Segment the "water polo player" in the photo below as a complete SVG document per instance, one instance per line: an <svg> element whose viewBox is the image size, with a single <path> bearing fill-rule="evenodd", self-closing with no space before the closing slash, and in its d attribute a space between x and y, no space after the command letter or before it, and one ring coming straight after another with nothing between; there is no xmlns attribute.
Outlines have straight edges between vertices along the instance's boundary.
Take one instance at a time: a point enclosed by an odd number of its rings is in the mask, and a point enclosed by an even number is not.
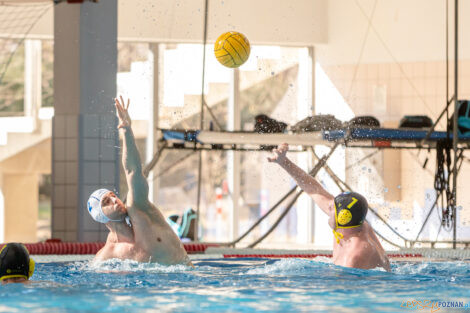
<svg viewBox="0 0 470 313"><path fill-rule="evenodd" d="M15 283L26 283L33 274L35 268L35 264L32 258L30 258L28 250L21 244L17 243L8 243L3 246L0 250L0 280L2 284Z"/></svg>
<svg viewBox="0 0 470 313"><path fill-rule="evenodd" d="M181 241L166 221L162 214L155 205L148 200L149 187L147 181L142 172L142 167L131 126L131 121L128 111L130 100L126 106L121 96L119 100L115 98L115 105L119 122L118 128L123 138L122 161L128 186L127 203L125 204L111 191L104 189L99 189L92 193L87 204L88 211L95 221L105 224L110 231L105 245L97 254L94 260L102 260L114 258L135 260L141 262L155 262L168 265L175 264L191 264Z"/></svg>
<svg viewBox="0 0 470 313"><path fill-rule="evenodd" d="M278 163L296 182L303 191L312 197L315 202L329 217L329 224L333 231L335 239L333 246L333 263L341 266L368 269L379 267L390 270L389 261L383 249L372 228L365 220L368 208L367 200L360 194L353 192L346 192L334 197L328 192L311 176L296 165L286 157L288 145L284 143L278 146L278 148L273 150L272 156L268 157L268 161Z"/></svg>

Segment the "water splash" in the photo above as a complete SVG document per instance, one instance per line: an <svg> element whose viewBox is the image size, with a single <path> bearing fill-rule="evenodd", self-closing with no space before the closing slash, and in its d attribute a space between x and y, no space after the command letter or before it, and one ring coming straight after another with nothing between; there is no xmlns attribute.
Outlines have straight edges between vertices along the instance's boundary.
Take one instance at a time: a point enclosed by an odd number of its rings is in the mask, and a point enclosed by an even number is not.
<svg viewBox="0 0 470 313"><path fill-rule="evenodd" d="M246 274L251 275L255 275L276 274L281 275L298 274L302 274L306 273L310 271L318 270L332 264L328 264L312 260L289 258L291 259L282 259L272 264L267 264L262 267L249 270Z"/></svg>
<svg viewBox="0 0 470 313"><path fill-rule="evenodd" d="M79 262L75 262L70 268L79 271L104 272L138 272L161 273L178 273L193 270L193 268L189 266L185 265L164 265L156 263L145 263L139 262L132 260L111 259L103 261Z"/></svg>

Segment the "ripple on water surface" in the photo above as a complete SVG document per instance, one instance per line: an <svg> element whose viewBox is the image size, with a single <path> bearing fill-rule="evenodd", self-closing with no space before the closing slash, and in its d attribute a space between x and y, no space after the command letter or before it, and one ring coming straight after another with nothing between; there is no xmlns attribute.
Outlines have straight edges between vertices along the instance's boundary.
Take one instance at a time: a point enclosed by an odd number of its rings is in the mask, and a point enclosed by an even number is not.
<svg viewBox="0 0 470 313"><path fill-rule="evenodd" d="M470 264L465 262L397 262L392 264L392 271L351 269L332 265L329 259L319 258L313 260L301 259L253 259L207 259L194 262L196 268L182 265L168 266L131 261L111 260L98 263L80 262L58 263L39 263L33 279L38 282L29 285L11 284L0 287L0 312L181 312L250 312L257 311L274 312L300 311L311 312L370 312L374 310L384 312L399 312L405 310L399 306L405 300L470 301Z"/></svg>

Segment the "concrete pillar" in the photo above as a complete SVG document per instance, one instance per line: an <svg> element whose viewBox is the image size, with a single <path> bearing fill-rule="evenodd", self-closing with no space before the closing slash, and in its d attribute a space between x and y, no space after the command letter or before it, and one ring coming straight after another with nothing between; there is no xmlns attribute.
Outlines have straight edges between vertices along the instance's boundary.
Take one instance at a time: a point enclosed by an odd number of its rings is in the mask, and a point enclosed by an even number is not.
<svg viewBox="0 0 470 313"><path fill-rule="evenodd" d="M158 151L156 131L159 127L159 109L162 102L163 94L162 90L163 82L163 59L162 57L165 45L164 44L152 43L150 47L153 63L153 79L152 102L153 104L150 109L149 116L151 116L148 121L147 151L146 164L148 164L153 157ZM159 173L159 162L149 174L148 178L149 186L149 198L154 203L158 203L159 179L154 176L155 174Z"/></svg>
<svg viewBox="0 0 470 313"><path fill-rule="evenodd" d="M228 181L229 189L232 199L232 205L229 220L230 226L229 241L234 240L238 237L239 219L240 182L241 180L241 157L239 151L227 151L227 159ZM228 110L229 114L228 119L228 130L230 131L241 130L241 115L239 101L239 70L234 68L230 83L230 91L228 103Z"/></svg>
<svg viewBox="0 0 470 313"><path fill-rule="evenodd" d="M2 191L5 196L4 199L4 242L36 242L37 225L39 196L38 189L38 176L35 172L34 174L3 174L3 186Z"/></svg>
<svg viewBox="0 0 470 313"><path fill-rule="evenodd" d="M384 149L382 153L383 153L382 171L383 183L387 191L384 194L384 200L390 202L401 201L402 196L401 189L401 182L402 176L401 167L402 169L401 157L403 150L397 149ZM386 121L384 123L384 127L391 128L397 128L397 122Z"/></svg>
<svg viewBox="0 0 470 313"><path fill-rule="evenodd" d="M315 64L314 51L313 47L300 50L299 55L298 90L298 102L297 115L299 121L306 117L314 114L315 92ZM302 243L312 243L314 240L314 231L315 212L313 202L310 196L303 193L297 201L297 242ZM297 156L298 165L307 172L313 167L313 157L310 151Z"/></svg>
<svg viewBox="0 0 470 313"><path fill-rule="evenodd" d="M0 242L35 242L37 237L38 202L39 190L39 175L51 172L50 144L50 140L45 140L40 143L28 148L13 156L0 162Z"/></svg>
<svg viewBox="0 0 470 313"><path fill-rule="evenodd" d="M54 99L55 115L53 121L52 150L52 181L53 185L52 206L52 237L68 241L104 241L108 233L106 227L93 221L86 210L86 202L93 189L105 188L119 192L119 137L117 129L117 120L112 100L116 95L117 53L117 0L102 0L97 3L87 2L80 4L59 3L54 9Z"/></svg>

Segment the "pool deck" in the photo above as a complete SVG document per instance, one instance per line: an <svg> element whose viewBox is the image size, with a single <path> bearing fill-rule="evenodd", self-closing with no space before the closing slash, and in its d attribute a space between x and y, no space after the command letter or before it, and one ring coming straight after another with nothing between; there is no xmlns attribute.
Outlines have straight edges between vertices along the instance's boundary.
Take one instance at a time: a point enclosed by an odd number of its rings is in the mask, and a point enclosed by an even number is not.
<svg viewBox="0 0 470 313"><path fill-rule="evenodd" d="M192 260L208 259L237 258L306 258L310 259L321 258L330 258L333 251L325 249L320 250L318 249L242 249L224 248L210 247L203 253L191 254L189 255ZM453 260L470 262L470 249L401 249L403 250L387 251L387 254L392 261L409 261L413 262L432 261L446 261ZM88 261L93 259L94 255L87 254L83 255L32 255L36 262L45 263L56 262Z"/></svg>

